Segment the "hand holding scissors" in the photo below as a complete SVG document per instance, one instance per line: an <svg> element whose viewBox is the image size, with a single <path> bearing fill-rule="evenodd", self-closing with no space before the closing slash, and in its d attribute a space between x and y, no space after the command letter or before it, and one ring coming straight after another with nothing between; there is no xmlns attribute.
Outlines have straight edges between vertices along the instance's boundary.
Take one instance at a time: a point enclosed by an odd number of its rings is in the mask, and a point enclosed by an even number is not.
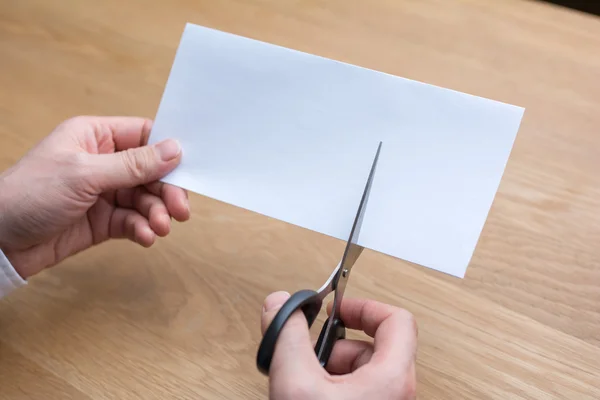
<svg viewBox="0 0 600 400"><path fill-rule="evenodd" d="M364 249L357 244L359 235L371 188L381 148L380 142L368 177L342 258L340 262L323 286L318 290L302 290L293 294L281 308L266 331L264 335L257 354L257 367L263 373L268 374L277 339L283 327L291 315L299 309L304 313L310 328L316 318L322 306L323 301L331 292L335 292L332 313L323 326L315 347L316 354L322 366L325 367L337 340L345 338L345 327L340 317L340 308L345 290L352 268Z"/></svg>
<svg viewBox="0 0 600 400"><path fill-rule="evenodd" d="M273 293L265 300L261 325L263 336L257 355L257 368L270 377L270 398L283 400L302 399L362 399L367 398L408 400L414 398L416 389L415 359L416 355L416 325L411 314L405 310L370 300L358 299L347 299L342 302L345 289L352 269L363 249L357 242L381 147L380 143L354 220L349 238L341 260L329 278L319 290L302 290L290 296L282 292ZM334 301L328 309L329 316L322 328L316 346L312 345L309 330L321 309L323 301L333 291ZM374 344L363 341L345 339L346 328L361 330L376 340Z"/></svg>

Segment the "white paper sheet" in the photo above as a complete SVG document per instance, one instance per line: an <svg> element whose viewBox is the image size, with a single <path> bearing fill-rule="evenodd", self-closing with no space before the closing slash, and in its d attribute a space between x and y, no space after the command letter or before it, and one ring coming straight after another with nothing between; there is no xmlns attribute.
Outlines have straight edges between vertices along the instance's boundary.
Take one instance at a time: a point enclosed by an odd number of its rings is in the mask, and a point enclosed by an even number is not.
<svg viewBox="0 0 600 400"><path fill-rule="evenodd" d="M383 142L380 158L360 237L360 243L368 248L459 277L464 276L498 187L524 112L522 108L386 74L188 23L183 34L151 134L151 143L170 137L180 140L183 148L183 163L164 181L213 198L343 240L347 239L378 143Z"/></svg>

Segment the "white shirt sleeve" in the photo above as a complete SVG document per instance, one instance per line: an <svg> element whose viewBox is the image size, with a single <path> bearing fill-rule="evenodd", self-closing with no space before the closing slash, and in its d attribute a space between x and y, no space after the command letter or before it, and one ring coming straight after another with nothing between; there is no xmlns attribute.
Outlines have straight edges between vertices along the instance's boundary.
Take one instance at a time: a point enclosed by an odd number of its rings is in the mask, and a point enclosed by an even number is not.
<svg viewBox="0 0 600 400"><path fill-rule="evenodd" d="M4 253L0 249L0 298L4 297L14 290L18 288L27 284L27 283L16 271L7 258Z"/></svg>

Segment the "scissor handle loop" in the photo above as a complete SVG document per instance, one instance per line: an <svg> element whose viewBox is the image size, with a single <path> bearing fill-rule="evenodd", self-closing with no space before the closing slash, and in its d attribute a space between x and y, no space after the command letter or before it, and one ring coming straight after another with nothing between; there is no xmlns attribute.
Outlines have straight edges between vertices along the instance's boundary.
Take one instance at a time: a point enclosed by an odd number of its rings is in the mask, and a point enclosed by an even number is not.
<svg viewBox="0 0 600 400"><path fill-rule="evenodd" d="M309 329L317 317L322 305L322 301L319 297L317 292L312 290L302 290L293 294L284 304L277 313L267 329L262 339L257 355L257 367L263 374L268 375L271 362L274 353L277 340L285 324L291 315L300 308L307 319Z"/></svg>
<svg viewBox="0 0 600 400"><path fill-rule="evenodd" d="M319 362L322 367L326 367L336 342L341 339L345 339L346 335L346 329L341 319L330 316L325 322L319 335L315 348ZM331 318L334 318L330 330L326 331Z"/></svg>

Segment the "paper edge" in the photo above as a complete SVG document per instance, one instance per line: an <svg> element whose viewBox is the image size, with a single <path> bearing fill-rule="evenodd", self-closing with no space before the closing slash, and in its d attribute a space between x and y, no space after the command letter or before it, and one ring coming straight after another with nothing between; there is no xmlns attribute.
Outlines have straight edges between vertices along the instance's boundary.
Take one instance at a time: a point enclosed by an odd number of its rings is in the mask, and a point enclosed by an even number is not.
<svg viewBox="0 0 600 400"><path fill-rule="evenodd" d="M387 72L350 63L323 56L305 51L295 49L264 40L258 39L237 34L219 29L197 24L191 22L187 22L184 29L184 33L189 29L207 30L217 32L244 40L250 41L262 44L267 44L289 52L293 52L322 59L328 61L340 64L347 66L385 75L408 82L431 87L461 95L472 97L486 101L491 102L510 108L520 109L524 113L525 107L521 106L461 91L417 80L404 77Z"/></svg>

